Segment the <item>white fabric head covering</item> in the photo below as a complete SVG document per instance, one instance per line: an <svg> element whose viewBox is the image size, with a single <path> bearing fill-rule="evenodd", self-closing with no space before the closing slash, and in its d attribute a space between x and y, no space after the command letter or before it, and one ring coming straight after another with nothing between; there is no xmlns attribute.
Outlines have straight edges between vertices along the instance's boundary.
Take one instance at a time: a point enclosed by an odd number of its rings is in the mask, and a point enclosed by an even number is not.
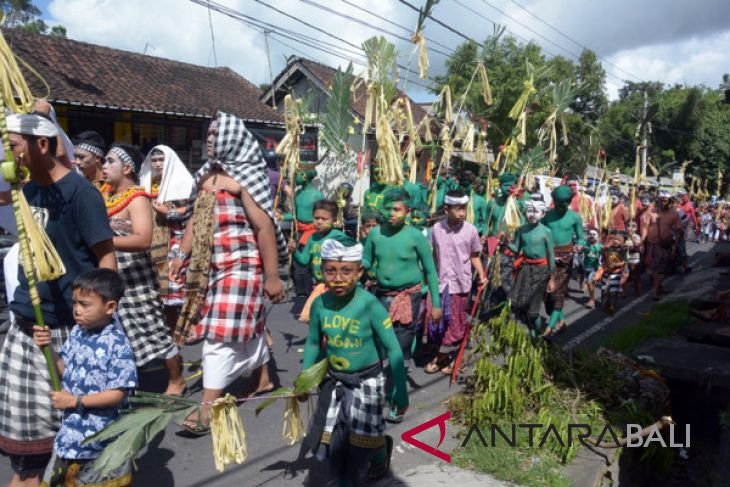
<svg viewBox="0 0 730 487"><path fill-rule="evenodd" d="M464 205L468 204L469 200L469 196L468 195L464 195L463 197L458 198L447 195L446 195L444 200L444 204L450 206L457 206Z"/></svg>
<svg viewBox="0 0 730 487"><path fill-rule="evenodd" d="M672 198L672 196L670 192L664 190L660 190L658 193L657 197L660 198Z"/></svg>
<svg viewBox="0 0 730 487"><path fill-rule="evenodd" d="M49 103L50 109L49 116L55 125L58 131L58 137L60 137L65 150L66 155L72 162L74 158L74 146L69 138L58 122L55 110L53 106ZM79 168L74 165L77 172L79 172Z"/></svg>
<svg viewBox="0 0 730 487"><path fill-rule="evenodd" d="M592 236L596 238L598 237L598 231L595 229L590 229L588 233L589 236Z"/></svg>
<svg viewBox="0 0 730 487"><path fill-rule="evenodd" d="M11 133L17 133L23 135L27 135L45 137L57 137L59 133L58 129L52 121L40 115L34 114L17 114L13 113L7 117L7 130Z"/></svg>
<svg viewBox="0 0 730 487"><path fill-rule="evenodd" d="M141 167L139 176L141 185L148 193L151 191L152 181L151 154L156 150L161 151L164 155L165 160L161 177L158 195L156 199L157 203L162 203L173 201L185 200L189 198L195 184L195 180L174 150L165 145L156 145L148 154Z"/></svg>
<svg viewBox="0 0 730 487"><path fill-rule="evenodd" d="M350 246L346 246L338 240L332 239L326 239L321 246L321 258L324 260L337 260L341 262L361 262L363 255L363 247L360 243L356 243Z"/></svg>

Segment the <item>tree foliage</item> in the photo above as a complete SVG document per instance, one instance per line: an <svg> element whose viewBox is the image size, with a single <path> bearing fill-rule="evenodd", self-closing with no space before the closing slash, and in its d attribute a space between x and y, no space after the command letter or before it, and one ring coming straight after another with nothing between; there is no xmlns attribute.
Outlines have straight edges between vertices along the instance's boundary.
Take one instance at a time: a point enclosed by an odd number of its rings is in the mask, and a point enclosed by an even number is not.
<svg viewBox="0 0 730 487"><path fill-rule="evenodd" d="M67 30L64 26L60 25L49 27L41 17L42 13L32 0L0 0L0 9L5 13L4 22L5 26L13 28L20 28L27 31L39 34L43 34L65 38L67 34Z"/></svg>
<svg viewBox="0 0 730 487"><path fill-rule="evenodd" d="M558 173L582 172L587 165L593 165L601 148L606 150L610 167L632 175L637 147L641 142L642 129L646 128L648 136L648 157L664 176L671 176L672 169L690 161L686 167L687 174L710 179L710 190L717 179L718 170L730 176L730 105L724 102L724 90L730 89L730 75L725 75L715 89L704 86L667 85L661 81L627 82L618 90L618 99L609 102L606 86L606 72L594 51L584 50L576 61L560 56L548 58L539 46L533 42L521 43L514 38L496 31L480 45L474 42L461 43L446 63L447 73L436 78L434 93L438 93L444 84L449 84L457 109L479 62L483 62L489 74L494 103L488 107L482 100L478 77L474 79L462 107L477 122L488 123L488 140L492 148L497 148L512 134L515 124L507 115L522 92L527 75L525 67L528 62L537 69L549 69L549 73L535 84L539 91L528 104L527 143L521 150L528 153L538 142L537 131L550 114L555 86L563 82L569 82L580 88L565 115L569 145L558 144ZM644 92L648 98L648 111L644 112Z"/></svg>

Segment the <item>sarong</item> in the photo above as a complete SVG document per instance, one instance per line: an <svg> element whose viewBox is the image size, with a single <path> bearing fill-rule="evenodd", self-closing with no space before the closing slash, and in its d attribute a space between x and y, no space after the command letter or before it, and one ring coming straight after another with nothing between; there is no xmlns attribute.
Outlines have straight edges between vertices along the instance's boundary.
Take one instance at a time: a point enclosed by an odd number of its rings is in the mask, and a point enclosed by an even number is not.
<svg viewBox="0 0 730 487"><path fill-rule="evenodd" d="M452 294L447 286L441 294L442 318L439 322L435 322L429 319L429 336L429 340L436 345L440 345L440 353L447 353L455 351L460 345L466 331L467 325L468 304L470 293ZM426 311L428 319L430 316L432 305L431 300L428 298Z"/></svg>
<svg viewBox="0 0 730 487"><path fill-rule="evenodd" d="M191 340L199 340L203 338L219 342L242 342L247 341L261 334L265 323L263 266L257 241L240 199L223 191L218 191L216 195L217 201L215 208L215 226L205 301L201 311L202 318L198 324L191 329Z"/></svg>
<svg viewBox="0 0 730 487"><path fill-rule="evenodd" d="M130 463L126 463L107 474L102 476L90 467L94 460L72 460L59 458L54 452L43 476L41 487L71 486L84 487L84 486L95 487L124 487L132 485L132 467Z"/></svg>
<svg viewBox="0 0 730 487"><path fill-rule="evenodd" d="M510 251L506 250L490 260L490 282L488 287L482 296L483 303L482 304L479 319L486 320L501 313L502 305L507 301L514 283L513 271L515 260L514 254ZM498 280L495 279L492 269L493 265L498 265ZM498 262L494 260L498 258Z"/></svg>
<svg viewBox="0 0 730 487"><path fill-rule="evenodd" d="M524 261L518 272L510 296L514 313L523 321L529 317L539 315L546 288L550 277L550 273L549 268L546 263L542 265L538 264L529 264ZM524 323L530 325L530 322Z"/></svg>
<svg viewBox="0 0 730 487"><path fill-rule="evenodd" d="M319 461L327 462L335 478L348 481L349 485L358 486L367 485L366 476L370 462L379 448L385 446L383 410L385 398L385 380L381 364L378 363L359 372L349 373L330 371L322 385L316 412L312 425L303 443L303 449L312 450Z"/></svg>
<svg viewBox="0 0 730 487"><path fill-rule="evenodd" d="M621 285L622 271L617 273L605 273L604 276L605 280L604 287L604 291L609 295L618 295L621 290Z"/></svg>
<svg viewBox="0 0 730 487"><path fill-rule="evenodd" d="M125 288L124 297L120 300L118 308L118 317L133 350L137 368L157 358L166 358L176 350L163 314L163 304L159 294L157 276L148 252L130 252L116 251L118 271L124 282ZM112 218L110 223L115 235L120 236L130 235L131 221Z"/></svg>
<svg viewBox="0 0 730 487"><path fill-rule="evenodd" d="M153 210L153 237L150 252L151 259L156 268L159 287L159 293L165 306L182 306L185 297L184 288L184 272L179 281L172 281L168 279L169 264L172 260L171 251L179 249L186 223L192 213L192 205L188 205L185 214L178 220L170 220ZM169 211L174 211L177 207L170 203L165 203ZM185 261L183 268L188 265L190 261Z"/></svg>
<svg viewBox="0 0 730 487"><path fill-rule="evenodd" d="M546 307L551 314L553 310L562 310L567 292L573 256L573 246L570 244L554 248L555 259L555 270L550 278L552 281L552 291L548 294L548 298L546 302Z"/></svg>
<svg viewBox="0 0 730 487"><path fill-rule="evenodd" d="M670 260L671 251L670 247L672 243L667 244L646 242L646 261L650 272L657 274L665 274Z"/></svg>
<svg viewBox="0 0 730 487"><path fill-rule="evenodd" d="M54 438L60 426L64 411L53 408L49 395L51 391L50 380L44 356L32 340L32 327L34 323L16 315L16 319L8 331L0 353L0 449L9 454L18 455L28 455L48 453L52 451ZM56 350L60 350L70 334L71 327L51 328L52 347Z"/></svg>
<svg viewBox="0 0 730 487"><path fill-rule="evenodd" d="M407 370L409 365L412 353L412 347L416 334L416 327L412 325L419 316L420 306L423 296L422 294L421 283L413 286L397 290L392 290L376 287L376 296L384 307L389 310L389 315L393 324L393 328L404 356L404 364Z"/></svg>

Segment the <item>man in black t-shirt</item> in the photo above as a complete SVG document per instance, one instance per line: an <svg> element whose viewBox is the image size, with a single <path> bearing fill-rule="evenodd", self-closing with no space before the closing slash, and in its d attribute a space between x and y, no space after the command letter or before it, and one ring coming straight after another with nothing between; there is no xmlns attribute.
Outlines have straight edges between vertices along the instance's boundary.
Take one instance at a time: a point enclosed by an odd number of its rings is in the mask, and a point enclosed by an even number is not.
<svg viewBox="0 0 730 487"><path fill-rule="evenodd" d="M102 196L88 181L59 162L55 156L58 131L51 121L38 114L9 115L7 122L10 144L16 161L30 170L30 180L22 189L35 218L45 230L63 262L67 272L56 280L38 283L43 318L51 330L54 349L59 351L74 324L71 296L71 283L80 273L100 266L116 270L116 259L107 215ZM58 429L63 411L53 408L50 396L50 383L43 355L33 342L31 330L36 321L24 272L19 268L19 285L10 306L17 319L8 332L0 354L0 450L9 455L14 473L9 485L39 485L41 476L50 458L55 434Z"/></svg>

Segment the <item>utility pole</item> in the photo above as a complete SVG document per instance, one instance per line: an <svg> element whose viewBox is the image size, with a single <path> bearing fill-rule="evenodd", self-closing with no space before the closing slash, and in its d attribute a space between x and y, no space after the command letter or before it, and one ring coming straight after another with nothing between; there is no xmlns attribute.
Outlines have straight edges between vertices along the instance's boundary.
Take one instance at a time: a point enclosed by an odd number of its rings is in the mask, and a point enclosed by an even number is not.
<svg viewBox="0 0 730 487"><path fill-rule="evenodd" d="M275 93L275 89L273 85L274 82L271 61L269 47L268 38L269 30L264 30L265 43L267 55L268 64L270 79L270 88L272 92L271 102L273 110L276 110Z"/></svg>
<svg viewBox="0 0 730 487"><path fill-rule="evenodd" d="M648 131L649 121L646 119L648 115L648 96L646 90L644 90L644 96L643 113L642 120L643 124L642 131L641 156L641 162L642 166L641 176L642 180L646 180L647 161L648 139L647 135Z"/></svg>

